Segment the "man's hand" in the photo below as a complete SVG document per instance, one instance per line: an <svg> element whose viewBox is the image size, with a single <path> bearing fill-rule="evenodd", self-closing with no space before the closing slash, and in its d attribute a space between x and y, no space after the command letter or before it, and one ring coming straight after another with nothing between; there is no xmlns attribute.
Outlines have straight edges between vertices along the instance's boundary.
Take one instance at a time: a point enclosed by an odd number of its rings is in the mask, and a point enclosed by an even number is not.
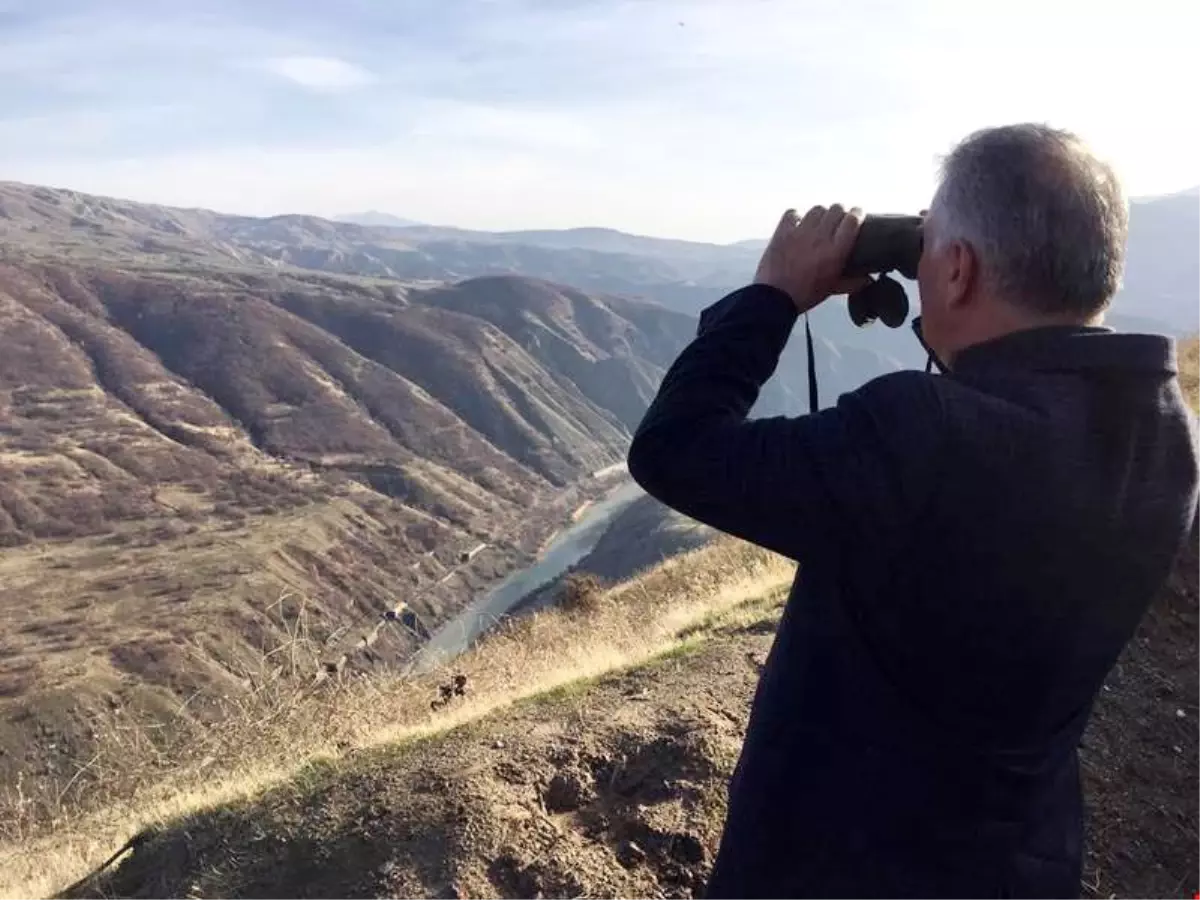
<svg viewBox="0 0 1200 900"><path fill-rule="evenodd" d="M831 295L849 293L870 282L869 278L843 278L842 272L857 235L863 216L862 210L856 207L847 212L838 204L827 209L820 206L812 207L801 220L793 208L785 212L760 260L754 283L772 285L788 294L800 313L806 313Z"/></svg>

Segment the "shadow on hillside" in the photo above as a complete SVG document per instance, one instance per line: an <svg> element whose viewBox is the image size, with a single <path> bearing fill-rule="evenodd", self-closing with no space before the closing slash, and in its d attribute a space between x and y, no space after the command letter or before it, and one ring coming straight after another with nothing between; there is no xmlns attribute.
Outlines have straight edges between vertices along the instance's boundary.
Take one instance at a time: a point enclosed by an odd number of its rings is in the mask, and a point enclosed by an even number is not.
<svg viewBox="0 0 1200 900"><path fill-rule="evenodd" d="M101 870L61 893L59 897L455 897L483 894L502 897L647 896L646 883L659 885L663 897L693 897L706 877L715 820L703 812L729 774L710 758L711 744L686 721L609 730L587 749L534 736L524 750L538 748L533 758L504 741L474 734L443 757L439 741L403 761L385 750L366 753L356 769L325 764L252 801L192 816L162 831L144 833L116 868ZM467 772L491 747L492 790L477 788L490 777L482 771ZM689 816L670 815L687 807ZM743 678L740 695L751 681Z"/></svg>
<svg viewBox="0 0 1200 900"><path fill-rule="evenodd" d="M441 798L429 797L431 808L414 829L398 820L413 812L411 801L404 812L388 809L383 801L371 801L370 791L378 787L371 776L341 776L337 785L323 774L319 778L329 783L308 794L293 782L250 802L195 814L159 831L146 831L134 838L132 852L114 867L100 870L60 893L63 898L106 897L152 898L171 897L370 897L395 895L389 876L399 862L424 884L432 896L450 896L443 865L455 821ZM356 807L351 817L336 815L347 800ZM332 791L351 793L339 801Z"/></svg>

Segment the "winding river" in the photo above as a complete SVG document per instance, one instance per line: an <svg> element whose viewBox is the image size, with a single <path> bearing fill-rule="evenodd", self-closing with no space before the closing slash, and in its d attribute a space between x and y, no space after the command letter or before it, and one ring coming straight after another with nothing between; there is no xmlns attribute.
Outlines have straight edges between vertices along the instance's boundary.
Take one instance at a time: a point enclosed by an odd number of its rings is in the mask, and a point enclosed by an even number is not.
<svg viewBox="0 0 1200 900"><path fill-rule="evenodd" d="M477 638L499 622L512 606L531 592L564 573L592 550L613 518L645 493L635 483L629 482L587 508L576 522L556 536L534 564L511 574L488 592L473 602L457 616L437 630L426 644L420 649L406 668L409 673L427 672L468 649Z"/></svg>

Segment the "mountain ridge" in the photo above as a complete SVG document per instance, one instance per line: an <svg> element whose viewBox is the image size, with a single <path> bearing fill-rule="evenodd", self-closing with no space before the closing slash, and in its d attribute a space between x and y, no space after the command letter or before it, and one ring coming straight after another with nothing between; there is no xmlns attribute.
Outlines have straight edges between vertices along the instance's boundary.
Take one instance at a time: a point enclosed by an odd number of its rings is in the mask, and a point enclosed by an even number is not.
<svg viewBox="0 0 1200 900"><path fill-rule="evenodd" d="M603 227L495 232L436 226L374 227L294 214L259 218L144 204L10 182L0 182L0 244L32 252L76 258L114 253L139 258L142 265L295 267L342 275L405 282L436 282L495 274L521 274L555 281L585 291L644 298L692 316L751 277L763 242L751 239L723 245L634 235ZM1192 202L1198 188L1159 197L1134 199L1131 204L1131 228L1124 284L1113 303L1111 319L1122 328L1137 321L1169 334L1186 335L1200 328L1196 310L1197 261L1194 247L1200 238L1200 203ZM838 324L836 342L898 358L910 358L900 339ZM915 286L907 285L916 304Z"/></svg>
<svg viewBox="0 0 1200 900"><path fill-rule="evenodd" d="M339 215L331 217L332 221L378 227L405 227L420 226L425 223L376 210L368 210L363 212Z"/></svg>

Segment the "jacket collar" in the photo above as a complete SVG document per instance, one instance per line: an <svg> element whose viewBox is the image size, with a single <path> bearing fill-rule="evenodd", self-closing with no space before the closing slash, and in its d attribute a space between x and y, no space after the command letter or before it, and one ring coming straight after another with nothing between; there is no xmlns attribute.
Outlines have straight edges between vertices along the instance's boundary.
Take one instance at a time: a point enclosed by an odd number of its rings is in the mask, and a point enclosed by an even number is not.
<svg viewBox="0 0 1200 900"><path fill-rule="evenodd" d="M1049 326L1015 332L965 348L956 355L952 369L954 374L1001 368L1064 372L1102 369L1150 372L1166 375L1177 375L1176 347L1172 339L1161 335L1117 333L1108 327L1078 326ZM918 320L914 322L914 329L924 345ZM940 370L945 368L937 361Z"/></svg>

